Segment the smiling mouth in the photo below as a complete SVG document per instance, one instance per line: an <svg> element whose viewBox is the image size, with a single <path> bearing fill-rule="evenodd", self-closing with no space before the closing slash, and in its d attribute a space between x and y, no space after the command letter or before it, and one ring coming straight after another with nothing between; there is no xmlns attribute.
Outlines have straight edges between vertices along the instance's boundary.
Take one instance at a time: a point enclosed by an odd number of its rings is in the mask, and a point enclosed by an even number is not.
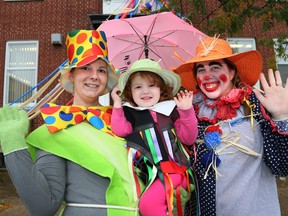
<svg viewBox="0 0 288 216"><path fill-rule="evenodd" d="M150 100L152 97L145 96L147 97L143 97L140 99L145 100Z"/></svg>
<svg viewBox="0 0 288 216"><path fill-rule="evenodd" d="M215 83L211 83L209 84L205 84L205 88L206 88L210 89L215 87L216 86L218 85Z"/></svg>
<svg viewBox="0 0 288 216"><path fill-rule="evenodd" d="M214 83L210 83L202 84L203 88L208 92L212 92L218 89L219 85L219 82L212 82Z"/></svg>
<svg viewBox="0 0 288 216"><path fill-rule="evenodd" d="M99 86L95 84L90 84L86 83L85 86L92 88L97 88Z"/></svg>

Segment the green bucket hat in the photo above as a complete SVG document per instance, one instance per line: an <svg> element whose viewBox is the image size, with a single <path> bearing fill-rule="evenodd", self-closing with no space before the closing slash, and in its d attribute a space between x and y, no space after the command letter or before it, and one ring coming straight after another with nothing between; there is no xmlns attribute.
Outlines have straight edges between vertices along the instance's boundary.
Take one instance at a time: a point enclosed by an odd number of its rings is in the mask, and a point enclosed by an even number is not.
<svg viewBox="0 0 288 216"><path fill-rule="evenodd" d="M154 73L161 77L164 80L165 84L173 88L172 92L173 96L175 96L179 90L181 84L181 80L179 75L171 71L162 69L159 63L155 61L148 59L142 59L135 61L127 71L122 73L119 78L118 82L118 86L121 93L121 95L123 91L131 74L141 71L146 71Z"/></svg>

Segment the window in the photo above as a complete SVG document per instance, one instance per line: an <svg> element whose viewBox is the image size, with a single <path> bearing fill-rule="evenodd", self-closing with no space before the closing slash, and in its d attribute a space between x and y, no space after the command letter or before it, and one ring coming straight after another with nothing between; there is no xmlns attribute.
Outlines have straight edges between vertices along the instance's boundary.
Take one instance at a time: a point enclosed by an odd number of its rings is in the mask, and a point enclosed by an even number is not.
<svg viewBox="0 0 288 216"><path fill-rule="evenodd" d="M29 90L36 85L37 79L38 57L38 41L8 41L6 44L5 70L4 75L4 99L3 104L7 104L13 102L17 99L23 95ZM36 90L33 92L31 92L15 103L22 103L27 100Z"/></svg>
<svg viewBox="0 0 288 216"><path fill-rule="evenodd" d="M256 43L254 38L227 38L227 40L231 47L233 51L233 53L245 52L246 51L252 50L256 50ZM260 88L260 84L259 81L254 85L258 88Z"/></svg>
<svg viewBox="0 0 288 216"><path fill-rule="evenodd" d="M253 38L227 38L228 43L229 43L233 50L233 53L237 53L252 50L256 50L256 46L255 39Z"/></svg>
<svg viewBox="0 0 288 216"><path fill-rule="evenodd" d="M276 63L277 68L281 73L282 83L285 84L286 84L286 80L288 76L288 59L286 59L278 57L276 49L275 49L275 53ZM283 48L285 49L285 53L288 53L288 38L287 41L284 45L283 43ZM273 39L274 41L274 48L276 48L278 47L278 44L277 39Z"/></svg>

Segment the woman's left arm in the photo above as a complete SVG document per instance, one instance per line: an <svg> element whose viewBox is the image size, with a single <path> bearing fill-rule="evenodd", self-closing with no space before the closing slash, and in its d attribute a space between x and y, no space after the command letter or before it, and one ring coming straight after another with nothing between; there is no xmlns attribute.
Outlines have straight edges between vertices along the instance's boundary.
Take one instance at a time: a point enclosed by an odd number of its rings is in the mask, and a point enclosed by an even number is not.
<svg viewBox="0 0 288 216"><path fill-rule="evenodd" d="M261 124L261 129L263 137L264 153L264 160L266 164L270 169L272 173L278 176L288 176L288 79L284 88L282 85L282 81L279 70L275 72L275 77L271 68L268 72L270 86L263 75L261 73L260 80L264 91L264 95L261 94L260 91L255 89L253 90L257 98L260 102L262 107L261 111L265 119ZM272 120L266 112L266 110L271 114Z"/></svg>
<svg viewBox="0 0 288 216"><path fill-rule="evenodd" d="M263 142L264 154L263 158L265 163L269 168L274 175L279 176L288 176L288 120L273 122L270 118L270 121L266 119L262 119L261 126L261 130L263 137ZM283 130L283 125L285 125L286 130Z"/></svg>

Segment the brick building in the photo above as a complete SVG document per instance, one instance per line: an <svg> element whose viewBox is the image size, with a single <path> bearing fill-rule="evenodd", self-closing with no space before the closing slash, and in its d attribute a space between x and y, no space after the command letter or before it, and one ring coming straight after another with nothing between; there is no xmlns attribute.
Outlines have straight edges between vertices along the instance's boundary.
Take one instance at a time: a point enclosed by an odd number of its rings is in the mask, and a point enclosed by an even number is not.
<svg viewBox="0 0 288 216"><path fill-rule="evenodd" d="M71 29L89 29L93 28L89 15L94 14L101 14L111 7L117 7L112 5L113 1L88 0L84 1L72 0L51 0L47 1L41 0L26 0L22 1L8 0L0 1L0 27L1 31L0 38L0 107L14 100L20 96L14 92L15 88L23 88L22 93L41 81L55 70L66 58L65 36ZM267 63L274 55L274 49L259 45L257 40L260 36L263 38L277 38L280 32L286 32L288 36L288 28L283 24L279 24L271 31L263 33L260 23L251 20L244 28L237 38L230 38L230 43L246 43L248 40L248 45L254 42L253 47L262 53L264 62L264 71L267 71ZM20 81L21 85L13 85L17 87L11 88L12 83L9 90L7 83L18 82L17 77L13 79L13 73L22 69L26 72L34 75L27 80L25 79ZM34 56L29 54L25 51L22 52L22 60L17 59L13 59L13 50L30 48L34 48ZM64 104L73 97L65 92L56 102ZM33 123L34 127L42 123L40 118L34 118ZM6 74L10 73L8 80ZM29 84L29 82L34 82L34 84Z"/></svg>
<svg viewBox="0 0 288 216"><path fill-rule="evenodd" d="M12 102L9 96L9 89L5 89L6 85L4 84L5 68L5 60L7 65L7 60L5 57L8 47L6 47L8 42L12 42L12 46L9 48L13 48L13 42L23 41L25 43L30 41L33 42L38 41L38 51L37 58L38 62L34 64L35 68L25 67L25 70L36 69L37 73L35 76L37 79L35 83L38 83L46 77L57 68L60 64L64 62L66 58L65 38L68 32L73 29L91 29L91 23L88 14L95 13L101 13L102 9L102 3L98 0L81 1L73 0L51 0L47 1L41 0L36 1L0 1L0 12L1 16L0 21L0 27L1 31L0 38L0 87L0 108L4 104ZM68 94L63 94L57 102L62 103L66 103L72 96ZM62 40L62 44L52 44L51 41L52 34L58 39ZM40 124L41 119L35 118L34 124ZM23 62L19 62L18 64L23 64ZM9 98L9 102L8 102L7 97ZM13 100L17 98L16 96Z"/></svg>
<svg viewBox="0 0 288 216"><path fill-rule="evenodd" d="M21 67L13 67L13 62L11 50L28 47L32 44L32 47L36 48L36 55L30 58L34 57L32 65L24 65L24 71L35 73L31 79L35 83L30 85L23 84L17 87L26 89L33 86L41 81L57 68L66 58L65 36L71 29L88 29L93 28L89 16L91 14L101 14L113 9L120 5L112 5L114 0L45 0L2 0L0 3L0 107L16 99L15 95L10 95L13 89L9 91L5 77L8 72L11 73L20 69L25 60L16 62ZM259 38L275 38L279 37L280 33L286 33L288 36L288 28L283 24L277 24L273 30L264 33L261 28L261 23L251 20L248 24L243 27L243 31L235 38L230 38L230 42L235 44L239 42L243 44L247 42L250 46L252 41L253 48L259 50L263 56L263 72L267 70L268 64L275 55L273 48L259 45ZM64 104L72 98L71 94L63 93L56 103ZM283 68L282 72L287 73L283 76L288 77L288 61L280 61L279 68ZM36 117L32 123L32 129L43 123L41 117ZM282 208L286 206L284 196L280 200ZM0 168L3 162L0 153ZM53 35L53 44L50 42ZM213 4L214 0L208 0ZM8 62L12 65L10 69ZM199 30L204 30L199 27Z"/></svg>

